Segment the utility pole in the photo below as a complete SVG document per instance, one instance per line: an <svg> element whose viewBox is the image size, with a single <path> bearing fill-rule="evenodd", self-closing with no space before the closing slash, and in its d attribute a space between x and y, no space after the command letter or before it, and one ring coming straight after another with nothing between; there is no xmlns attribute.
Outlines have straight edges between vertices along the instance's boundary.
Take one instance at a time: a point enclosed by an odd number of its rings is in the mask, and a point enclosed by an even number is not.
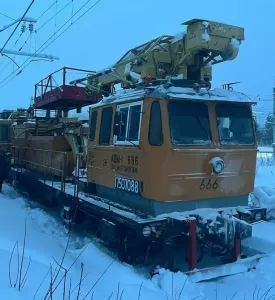
<svg viewBox="0 0 275 300"><path fill-rule="evenodd" d="M26 56L36 58L47 59L54 60L58 60L59 58L55 56L48 54L37 54L35 53L18 51L14 50L2 49L0 55L7 54L22 56ZM7 25L6 25L1 28L0 29L0 33L4 31L14 25L22 21L25 22L29 23L29 29L32 34L33 28L33 24L37 22L37 20L33 18L27 17L22 18L24 19L20 18L15 20Z"/></svg>

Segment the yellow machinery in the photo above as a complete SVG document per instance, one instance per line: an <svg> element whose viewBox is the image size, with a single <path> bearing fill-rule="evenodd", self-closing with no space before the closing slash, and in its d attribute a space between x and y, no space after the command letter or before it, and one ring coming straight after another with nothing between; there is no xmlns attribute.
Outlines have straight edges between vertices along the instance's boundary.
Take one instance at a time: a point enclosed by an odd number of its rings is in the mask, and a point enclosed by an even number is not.
<svg viewBox="0 0 275 300"><path fill-rule="evenodd" d="M120 59L117 63L110 67L90 75L86 78L74 81L75 84L87 79L86 91L89 96L94 97L100 94L106 96L113 93L115 84L120 83L122 88L134 88L141 83L147 84L154 80L160 80L170 78L186 79L193 82L194 84L203 83L210 87L209 83L212 79L212 65L226 61L235 59L238 54L240 45L244 38L244 29L240 27L209 21L197 19L193 19L182 24L187 25L187 30L175 36L169 35L161 36L135 48L130 50L124 55Z"/></svg>
<svg viewBox="0 0 275 300"><path fill-rule="evenodd" d="M79 160L73 158L74 141L69 136L71 130L61 115L66 118L69 109L91 104L89 128L85 133L89 140L80 142L83 131L73 128L79 142L87 148L85 154L87 169L87 194L78 191L77 180L68 184L63 176L60 183L49 179L53 172L63 161L60 156L54 163L40 159L39 164L51 174L44 181L40 171L34 173L35 155L28 156L25 172L17 172L16 179L36 197L61 207L66 231L70 231L72 224L92 220L98 234L116 249L121 259L133 263L141 260L146 263L149 257L155 259L167 245L173 245L175 250L184 245L189 270L196 268L199 261L198 250L206 249L230 262L235 261L241 257L241 240L252 235L252 223L265 217L265 209L248 207L248 194L253 190L257 146L252 118L251 100L243 94L224 89L211 89L212 65L234 59L238 56L239 47L244 38L244 28L205 20L194 19L184 23L187 27L186 31L176 36L162 36L130 50L114 65L98 72L89 72L85 78L71 81L71 86L62 84L34 98L34 107L47 110L57 108L58 114L52 127L48 124L44 134L36 135L36 125L26 134L24 147L30 152L38 150L44 139L50 141L49 153L58 148L71 153L70 161L76 163L79 170ZM258 261L260 256L254 256L244 263L244 269L251 269ZM48 86L53 81L52 74L38 86ZM160 265L173 256L166 253L161 256ZM85 90L77 85L86 81ZM117 92L118 84L122 89Z"/></svg>

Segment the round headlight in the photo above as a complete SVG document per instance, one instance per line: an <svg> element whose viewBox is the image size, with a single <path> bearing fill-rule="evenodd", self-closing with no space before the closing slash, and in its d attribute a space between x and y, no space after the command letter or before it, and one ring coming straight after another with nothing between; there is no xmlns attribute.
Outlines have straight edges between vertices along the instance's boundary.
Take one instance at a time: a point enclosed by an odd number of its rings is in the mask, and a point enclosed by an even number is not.
<svg viewBox="0 0 275 300"><path fill-rule="evenodd" d="M224 169L224 162L221 160L214 162L213 165L213 171L218 174L222 173Z"/></svg>
<svg viewBox="0 0 275 300"><path fill-rule="evenodd" d="M145 226L142 231L143 236L146 237L150 236L152 234L152 230L151 226Z"/></svg>

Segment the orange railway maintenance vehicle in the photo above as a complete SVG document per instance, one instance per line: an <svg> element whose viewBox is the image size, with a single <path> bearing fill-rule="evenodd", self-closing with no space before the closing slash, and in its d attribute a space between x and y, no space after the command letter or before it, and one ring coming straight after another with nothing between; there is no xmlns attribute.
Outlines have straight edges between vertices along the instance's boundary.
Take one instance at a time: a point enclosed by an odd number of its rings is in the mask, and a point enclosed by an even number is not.
<svg viewBox="0 0 275 300"><path fill-rule="evenodd" d="M262 254L241 246L241 240L252 236L252 223L266 218L266 210L249 206L249 193L253 191L257 150L251 100L246 96L231 89L211 89L212 65L235 59L244 36L243 28L210 21L195 19L184 23L187 27L186 31L176 36L162 36L129 51L114 65L99 72L91 72L84 78L74 80L67 85L63 79L61 86L51 86L52 74L42 83L42 93L34 98L33 110L47 110L46 117L34 118L34 125L24 126L25 133L13 138L14 178L33 198L61 209L65 228L68 233L75 223L92 223L100 237L116 250L120 259L133 264L148 263L153 270L157 265L194 274L201 271L206 279L245 271L255 266ZM89 125L86 133L78 129L85 127L83 122L70 119L68 111L75 108L80 113L80 108L89 105ZM80 170L87 168L87 179L81 178ZM56 118L49 115L54 109L57 113ZM211 273L213 266L220 270ZM85 134L88 140L81 139ZM118 84L122 88L116 91ZM182 258L176 263L176 257Z"/></svg>

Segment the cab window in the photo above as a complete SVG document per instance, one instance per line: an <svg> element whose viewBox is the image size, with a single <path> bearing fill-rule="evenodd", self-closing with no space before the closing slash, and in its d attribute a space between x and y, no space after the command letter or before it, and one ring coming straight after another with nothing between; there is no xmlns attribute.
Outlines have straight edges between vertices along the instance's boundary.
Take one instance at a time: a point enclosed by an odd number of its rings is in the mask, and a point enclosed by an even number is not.
<svg viewBox="0 0 275 300"><path fill-rule="evenodd" d="M249 106L232 103L221 103L216 105L216 113L218 130L220 139L220 143L223 145L252 145L255 143L252 119L252 115L251 110Z"/></svg>
<svg viewBox="0 0 275 300"><path fill-rule="evenodd" d="M157 100L153 102L151 106L150 117L149 129L148 138L149 144L153 146L159 146L163 144L163 135L162 124L161 109L159 101L157 101Z"/></svg>
<svg viewBox="0 0 275 300"><path fill-rule="evenodd" d="M111 130L112 124L113 108L111 107L106 107L102 109L101 117L101 121L99 137L99 145L109 145L110 141Z"/></svg>
<svg viewBox="0 0 275 300"><path fill-rule="evenodd" d="M115 123L116 128L114 134L114 144L123 145L139 145L140 134L142 115L143 101L138 101L136 102L132 102L125 104L118 105L116 114Z"/></svg>
<svg viewBox="0 0 275 300"><path fill-rule="evenodd" d="M91 115L90 128L90 140L93 141L94 141L95 137L96 130L97 116L97 111L92 111Z"/></svg>
<svg viewBox="0 0 275 300"><path fill-rule="evenodd" d="M172 144L177 145L207 145L211 144L211 137L209 121L208 108L207 104L196 102L175 100L168 103L168 107L169 123L171 139Z"/></svg>

